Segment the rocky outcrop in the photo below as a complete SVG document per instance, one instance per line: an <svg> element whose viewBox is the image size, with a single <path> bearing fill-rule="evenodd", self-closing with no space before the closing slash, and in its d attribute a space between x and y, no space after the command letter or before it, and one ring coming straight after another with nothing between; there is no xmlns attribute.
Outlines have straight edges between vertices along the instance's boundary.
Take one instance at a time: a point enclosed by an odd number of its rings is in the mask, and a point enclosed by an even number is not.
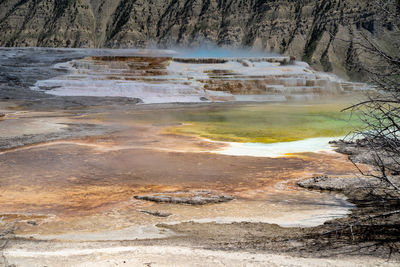
<svg viewBox="0 0 400 267"><path fill-rule="evenodd" d="M359 206L372 206L370 205L378 206L383 205L383 206L391 204L398 207L400 203L400 193L387 183L377 178L364 176L362 177L339 177L319 176L303 180L298 182L297 185L303 188L326 191L339 192L343 193L347 197L349 201ZM397 184L400 182L400 176L390 176L391 181Z"/></svg>
<svg viewBox="0 0 400 267"><path fill-rule="evenodd" d="M140 196L134 196L135 199L149 201L159 203L186 204L193 205L200 205L221 203L228 202L234 199L234 197L228 195L224 195L213 192L207 191L193 191L189 192L176 192L160 194L156 194Z"/></svg>
<svg viewBox="0 0 400 267"><path fill-rule="evenodd" d="M140 212L150 215L157 217L168 217L172 215L171 213L167 213L159 211L154 211L144 210L140 210Z"/></svg>
<svg viewBox="0 0 400 267"><path fill-rule="evenodd" d="M173 46L177 44L186 46L210 42L221 46L240 47L245 46L292 55L326 71L332 71L345 75L356 75L359 57L355 52L353 37L359 31L365 32L373 38L377 38L389 43L398 42L393 37L399 28L387 17L381 17L376 14L376 9L370 1L332 0L304 0L298 1L280 0L274 1L242 0L28 0L0 0L0 46L100 47L110 47L117 48L155 46Z"/></svg>

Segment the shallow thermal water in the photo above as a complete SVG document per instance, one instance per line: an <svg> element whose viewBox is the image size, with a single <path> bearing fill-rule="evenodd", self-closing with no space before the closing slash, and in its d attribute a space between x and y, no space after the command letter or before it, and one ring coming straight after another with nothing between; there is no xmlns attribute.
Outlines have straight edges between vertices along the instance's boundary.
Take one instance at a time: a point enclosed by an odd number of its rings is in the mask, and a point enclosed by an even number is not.
<svg viewBox="0 0 400 267"><path fill-rule="evenodd" d="M106 127L107 131L101 136L79 137L51 142L46 142L4 151L0 154L0 197L1 223L19 222L17 235L23 237L80 241L127 240L167 237L175 233L162 231L154 225L161 223L177 223L187 221L228 223L244 221L274 223L284 226L315 226L333 218L346 216L352 207L343 196L303 190L295 186L296 180L316 175L353 175L357 172L345 156L333 153L328 141L344 135L359 122L339 110L348 103L344 99L363 86L345 82L332 75L316 72L303 62L288 62L289 58L279 57L193 57L189 54L178 55L170 51L146 51L81 50L73 50L73 60L67 56L51 68L59 73L35 82L31 89L58 96L96 96L101 97L120 96L140 99L150 105L101 107L84 106L64 114L51 110L39 115L29 110L22 116L11 116L12 110L4 110L7 114L0 122L0 139L16 140L34 135L54 133L60 136L73 124L91 124ZM188 192L195 190L210 190L235 196L235 200L227 203L198 206L152 203L134 200L132 196L155 193ZM171 217L161 218L145 214L143 210L161 211L171 213ZM69 53L69 50L39 50L45 54ZM257 104L220 103L220 102L265 101ZM153 105L173 102L194 102L203 104L186 104ZM11 62L21 51L7 57ZM323 96L328 97L324 102L314 102ZM293 100L308 100L284 104Z"/></svg>
<svg viewBox="0 0 400 267"><path fill-rule="evenodd" d="M251 143L235 143L230 145L242 145L247 151L224 153L226 143L218 141L211 142L195 136L168 133L170 128L185 122L178 119L174 114L204 112L204 106L198 110L176 107L162 108L142 105L139 109L115 111L104 111L100 114L94 113L75 118L65 118L68 123L98 120L98 124L111 125L123 130L98 138L54 142L1 153L0 178L2 183L1 208L5 213L5 221L10 220L18 214L26 214L25 224L17 234L22 237L33 237L39 239L82 240L114 240L154 238L170 235L154 227L158 223L175 223L187 221L230 223L244 221L274 223L284 226L315 226L333 218L346 216L352 207L342 196L301 190L292 185L297 179L317 174L347 175L355 173L353 166L342 156L335 153L319 152L329 146L325 141L330 138L316 138L320 142L299 141L263 144ZM132 195L180 191L182 190L214 190L235 196L238 199L227 203L207 205L200 207L185 205L159 204L133 200ZM140 212L140 210L157 210L173 214L167 218L159 218ZM273 158L295 144L292 148L285 151L292 155ZM26 224L29 220L37 220L38 226ZM247 149L252 146L261 146L262 149ZM25 123L29 116L24 115L24 125L32 125ZM236 106L243 114L244 106ZM315 152L308 155L294 152ZM160 111L166 116L157 116ZM210 146L221 146L210 150ZM45 219L34 219L40 215ZM62 124L62 118L56 118Z"/></svg>
<svg viewBox="0 0 400 267"><path fill-rule="evenodd" d="M289 154L307 152L328 152L334 149L328 142L341 138L360 125L357 114L339 111L351 103L347 99L331 97L323 101L315 102L271 103L224 105L212 105L195 108L179 109L170 109L166 112L138 113L133 118L139 122L146 122L165 127L163 131L167 134L188 135L203 139L220 145L217 149L204 151L219 154L237 156L272 157L280 157Z"/></svg>
<svg viewBox="0 0 400 267"><path fill-rule="evenodd" d="M326 137L324 138L314 138L297 141L287 142L282 142L266 144L260 143L242 143L226 142L227 146L228 147L218 150L212 152L225 155L240 156L267 157L281 157L289 154L307 152L311 152L315 153L320 152L329 152L333 150L333 147L328 143L336 138L332 137Z"/></svg>

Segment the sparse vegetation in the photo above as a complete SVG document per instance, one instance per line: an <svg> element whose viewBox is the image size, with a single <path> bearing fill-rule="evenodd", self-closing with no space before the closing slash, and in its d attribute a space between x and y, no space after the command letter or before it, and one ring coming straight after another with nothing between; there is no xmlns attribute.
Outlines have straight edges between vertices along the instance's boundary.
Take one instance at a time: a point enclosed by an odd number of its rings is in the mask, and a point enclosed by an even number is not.
<svg viewBox="0 0 400 267"><path fill-rule="evenodd" d="M367 66L363 65L363 69L369 76L371 81L376 87L376 92L369 95L367 100L352 106L346 109L357 113L364 126L356 130L353 134L354 139L362 140L362 144L368 147L373 156L373 164L379 173L367 173L369 175L380 179L396 190L400 192L400 186L391 181L391 176L400 176L400 56L400 48L399 44L395 44L389 49L375 41L365 32L359 32L356 46L357 52L375 63ZM381 11L381 16L385 16L395 25L400 25L399 14L395 8L399 1L383 1L375 0L376 8Z"/></svg>

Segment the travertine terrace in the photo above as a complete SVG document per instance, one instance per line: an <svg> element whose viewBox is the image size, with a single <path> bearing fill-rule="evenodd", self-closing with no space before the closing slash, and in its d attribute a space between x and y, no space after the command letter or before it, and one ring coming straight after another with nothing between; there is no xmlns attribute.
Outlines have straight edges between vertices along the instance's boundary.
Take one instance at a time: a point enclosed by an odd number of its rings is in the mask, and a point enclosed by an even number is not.
<svg viewBox="0 0 400 267"><path fill-rule="evenodd" d="M139 98L145 103L186 102L233 101L278 101L316 99L323 96L332 95L343 95L354 91L371 89L365 84L351 83L343 80L332 74L315 71L306 62L296 61L294 57L272 56L262 58L250 57L225 58L221 57L207 58L200 58L180 57L178 52L166 51L162 53L152 50L129 51L129 56L114 55L94 56L55 65L56 69L65 70L69 73L47 80L38 81L33 88L50 94L70 96L106 96Z"/></svg>

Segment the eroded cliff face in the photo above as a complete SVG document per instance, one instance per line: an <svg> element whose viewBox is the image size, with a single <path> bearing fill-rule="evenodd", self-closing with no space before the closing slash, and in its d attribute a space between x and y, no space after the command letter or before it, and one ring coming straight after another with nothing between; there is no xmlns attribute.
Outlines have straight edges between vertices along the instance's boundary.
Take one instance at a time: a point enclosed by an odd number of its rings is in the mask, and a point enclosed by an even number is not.
<svg viewBox="0 0 400 267"><path fill-rule="evenodd" d="M388 17L378 15L374 4L365 0L237 0L0 0L0 46L94 47L107 47L118 48L156 46L166 47L177 45L190 46L207 42L223 46L238 47L249 47L293 55L325 71L333 71L339 74L353 76L357 73L359 57L354 50L354 36L361 31L373 38L377 38L391 44L399 41L398 25L392 23ZM396 1L400 12L400 1Z"/></svg>

